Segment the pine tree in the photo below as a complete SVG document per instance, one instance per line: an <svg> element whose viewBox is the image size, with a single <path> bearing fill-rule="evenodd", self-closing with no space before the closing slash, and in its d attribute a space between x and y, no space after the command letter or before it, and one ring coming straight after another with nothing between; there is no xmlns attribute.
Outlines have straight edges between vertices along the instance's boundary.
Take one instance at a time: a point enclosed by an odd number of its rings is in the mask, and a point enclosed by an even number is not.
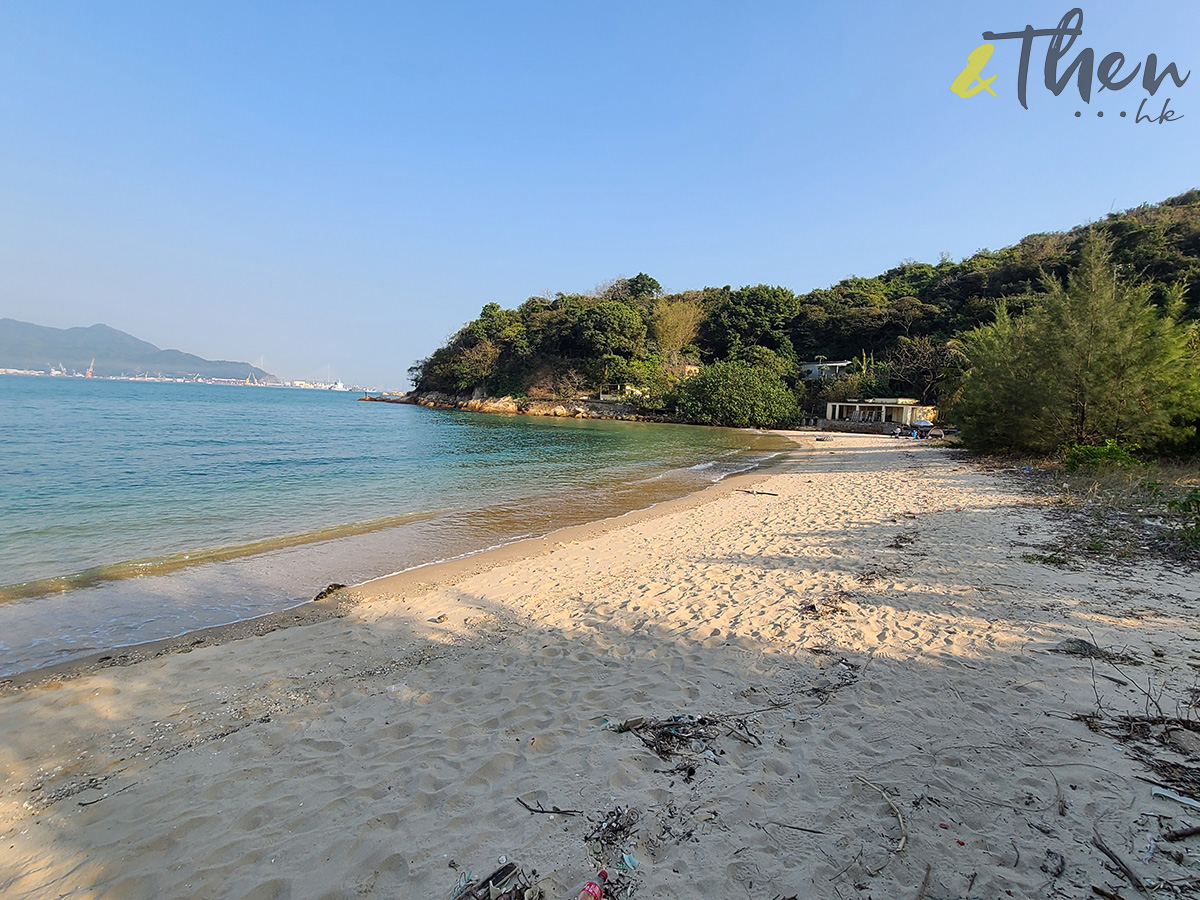
<svg viewBox="0 0 1200 900"><path fill-rule="evenodd" d="M1134 285L1113 266L1110 244L1100 235L1085 240L1079 265L1064 283L1046 278L1048 291L1037 306L1018 320L1011 319L1003 303L997 307L996 321L965 334L960 345L969 363L950 408L969 442L981 449L1051 451L1067 443L1101 444L1109 439L1161 449L1191 437L1200 407L1200 371L1196 352L1189 349L1189 330L1178 322L1184 304L1182 287L1168 291L1161 309L1151 302L1151 287Z"/></svg>
<svg viewBox="0 0 1200 900"><path fill-rule="evenodd" d="M1029 412L1038 408L1037 361L1031 357L1026 320L1012 318L1005 303L1001 301L995 306L995 322L972 330L953 343L956 351L970 362L945 410L961 428L965 439L976 449L991 451L1027 448L1036 442L1036 425Z"/></svg>
<svg viewBox="0 0 1200 900"><path fill-rule="evenodd" d="M1049 293L1030 317L1029 334L1041 374L1042 402L1037 420L1041 431L1037 445L1046 450L1067 443L1099 444L1109 439L1159 446L1185 439L1191 431L1181 425L1181 418L1195 413L1199 386L1194 361L1187 352L1187 331L1177 323L1183 307L1181 288L1169 292L1161 310L1152 304L1150 285L1132 285L1113 265L1109 242L1097 234L1084 242L1080 264L1069 276L1066 284L1051 280Z"/></svg>

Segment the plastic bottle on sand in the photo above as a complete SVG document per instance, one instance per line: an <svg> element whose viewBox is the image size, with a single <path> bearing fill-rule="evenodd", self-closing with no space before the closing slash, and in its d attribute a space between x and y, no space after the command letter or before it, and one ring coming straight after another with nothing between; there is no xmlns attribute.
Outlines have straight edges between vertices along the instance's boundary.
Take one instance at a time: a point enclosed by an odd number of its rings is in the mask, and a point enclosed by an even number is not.
<svg viewBox="0 0 1200 900"><path fill-rule="evenodd" d="M607 872L602 870L598 874L596 880L586 883L578 896L577 900L602 900L602 885L607 881Z"/></svg>

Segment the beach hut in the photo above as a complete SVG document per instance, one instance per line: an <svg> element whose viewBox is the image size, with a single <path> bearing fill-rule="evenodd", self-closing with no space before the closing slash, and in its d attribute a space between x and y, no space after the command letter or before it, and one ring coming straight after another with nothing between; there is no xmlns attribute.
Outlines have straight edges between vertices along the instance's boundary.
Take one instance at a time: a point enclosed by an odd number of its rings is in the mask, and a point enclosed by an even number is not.
<svg viewBox="0 0 1200 900"><path fill-rule="evenodd" d="M827 419L834 421L845 421L857 423L887 423L910 427L917 419L932 419L936 412L933 407L920 405L919 400L908 398L872 398L859 400L852 399L827 403Z"/></svg>

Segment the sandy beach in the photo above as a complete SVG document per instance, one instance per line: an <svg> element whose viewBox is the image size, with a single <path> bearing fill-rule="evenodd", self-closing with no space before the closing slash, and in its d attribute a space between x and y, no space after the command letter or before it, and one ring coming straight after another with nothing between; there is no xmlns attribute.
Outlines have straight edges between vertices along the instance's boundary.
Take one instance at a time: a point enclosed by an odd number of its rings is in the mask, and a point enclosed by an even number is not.
<svg viewBox="0 0 1200 900"><path fill-rule="evenodd" d="M685 501L346 590L297 628L285 618L13 683L0 699L0 892L4 898L450 898L467 872L479 879L510 861L549 898L573 898L601 866L614 877L609 896L693 898L1067 897L1136 895L1133 879L1164 889L1200 875L1200 836L1167 843L1162 833L1200 822L1200 809L1154 792L1170 781L1103 728L1124 714L1188 716L1200 667L1200 578L1154 564L1050 566L1034 557L1054 531L1053 510L1013 480L985 472L954 450L872 436L801 434L785 469L766 478L731 480ZM1181 768L1200 750L1200 733L1168 728L1155 735L1155 758ZM1108 650L1104 659L1056 651L1071 638Z"/></svg>

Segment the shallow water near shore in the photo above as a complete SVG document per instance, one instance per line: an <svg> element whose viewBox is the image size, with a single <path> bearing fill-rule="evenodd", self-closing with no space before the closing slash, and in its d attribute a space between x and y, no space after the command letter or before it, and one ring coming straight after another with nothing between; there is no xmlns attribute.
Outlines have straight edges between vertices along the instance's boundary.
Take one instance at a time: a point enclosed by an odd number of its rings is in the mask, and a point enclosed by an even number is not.
<svg viewBox="0 0 1200 900"><path fill-rule="evenodd" d="M634 423L486 415L385 404L356 403L354 394L229 386L93 381L0 376L0 675L13 674L103 649L169 637L278 611L306 601L329 582L353 583L648 506L701 489L732 473L772 464L787 443L777 436L734 430Z"/></svg>

